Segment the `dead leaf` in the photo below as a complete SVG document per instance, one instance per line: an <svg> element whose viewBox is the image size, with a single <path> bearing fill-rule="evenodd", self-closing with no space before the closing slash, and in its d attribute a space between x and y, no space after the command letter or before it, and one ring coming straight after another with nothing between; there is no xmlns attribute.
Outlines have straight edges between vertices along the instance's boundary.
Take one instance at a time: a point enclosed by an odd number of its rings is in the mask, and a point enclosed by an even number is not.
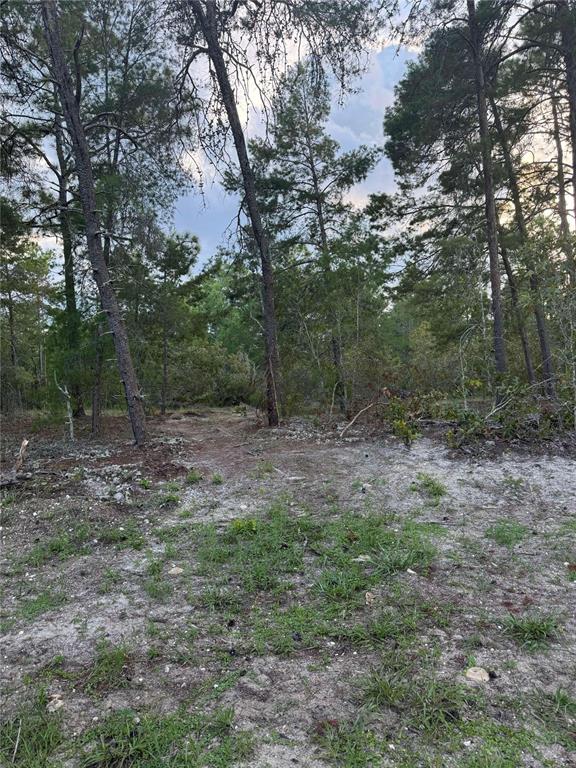
<svg viewBox="0 0 576 768"><path fill-rule="evenodd" d="M365 604L368 606L372 605L375 601L377 597L371 592L369 591L365 593Z"/></svg>

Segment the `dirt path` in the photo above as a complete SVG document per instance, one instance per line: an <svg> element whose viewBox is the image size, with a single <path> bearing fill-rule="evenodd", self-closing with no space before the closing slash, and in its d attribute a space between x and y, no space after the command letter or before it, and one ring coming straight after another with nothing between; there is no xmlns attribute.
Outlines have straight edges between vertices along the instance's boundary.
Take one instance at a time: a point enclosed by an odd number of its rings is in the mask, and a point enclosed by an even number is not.
<svg viewBox="0 0 576 768"><path fill-rule="evenodd" d="M2 709L7 719L0 756L22 766L229 765L238 759L254 767L337 766L576 766L576 471L571 458L507 454L494 459L454 458L441 442L423 437L409 450L391 436L367 437L360 427L342 438L299 419L276 431L261 428L252 416L209 410L154 422L151 444L144 453L132 448L119 422L110 421L111 439L95 444L81 439L73 448L53 435L32 439L28 466L33 476L5 496L3 508ZM58 734L49 745L37 745L26 721ZM488 670L488 682L471 683L464 673L472 666ZM163 753L154 733L173 734ZM123 709L133 725L127 732L117 713ZM19 429L13 429L6 450L19 443ZM188 753L192 732L197 753Z"/></svg>

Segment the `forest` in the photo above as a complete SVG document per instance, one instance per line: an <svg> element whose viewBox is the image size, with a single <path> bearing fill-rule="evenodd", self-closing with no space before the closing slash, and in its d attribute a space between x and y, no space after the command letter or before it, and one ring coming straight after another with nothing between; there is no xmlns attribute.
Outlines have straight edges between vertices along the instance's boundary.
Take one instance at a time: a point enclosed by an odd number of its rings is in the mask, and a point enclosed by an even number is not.
<svg viewBox="0 0 576 768"><path fill-rule="evenodd" d="M2 536L0 763L25 768L148 768L198 766L392 768L547 768L576 765L576 527L576 1L562 0L1 0L0 389Z"/></svg>

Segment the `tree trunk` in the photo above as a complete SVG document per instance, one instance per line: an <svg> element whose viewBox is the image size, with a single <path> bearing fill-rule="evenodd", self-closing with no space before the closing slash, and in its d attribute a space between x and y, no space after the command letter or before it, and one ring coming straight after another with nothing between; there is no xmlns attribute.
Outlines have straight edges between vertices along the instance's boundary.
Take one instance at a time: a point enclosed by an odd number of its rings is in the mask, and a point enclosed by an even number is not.
<svg viewBox="0 0 576 768"><path fill-rule="evenodd" d="M68 199L68 170L64 152L61 121L57 113L55 120L55 140L59 169L58 182L59 204L59 220L64 262L65 315L68 352L72 374L72 380L70 384L70 394L73 410L73 415L77 417L85 415L80 384L75 378L78 371L78 356L80 345L80 321L76 301L72 236L69 214ZM56 96L57 105L60 106Z"/></svg>
<svg viewBox="0 0 576 768"><path fill-rule="evenodd" d="M103 360L102 338L103 332L101 324L98 324L95 333L95 355L94 378L92 394L91 435L95 436L99 435L101 427L101 387Z"/></svg>
<svg viewBox="0 0 576 768"><path fill-rule="evenodd" d="M543 370L545 378L544 389L550 399L556 399L555 379L554 370L544 311L540 299L540 285L533 260L530 256L528 265L529 273L529 284L533 302L533 310L536 322ZM528 232L523 212L517 176L514 167L507 140L501 121L499 111L493 98L491 102L496 129L503 154L504 162L513 201L516 223L522 245L527 247L528 241Z"/></svg>
<svg viewBox="0 0 576 768"><path fill-rule="evenodd" d="M162 349L162 374L161 397L161 414L164 415L166 411L167 386L168 352L168 338L166 324L163 328Z"/></svg>
<svg viewBox="0 0 576 768"><path fill-rule="evenodd" d="M496 372L500 377L506 372L507 366L504 333L504 323L501 298L501 289L498 254L497 221L493 177L491 143L487 114L485 77L482 57L482 41L476 15L475 0L467 0L469 32L474 62L478 120L481 146L487 239L488 243L493 323L493 333L495 364ZM499 400L498 382L496 396Z"/></svg>
<svg viewBox="0 0 576 768"><path fill-rule="evenodd" d="M230 82L218 35L215 0L206 0L204 9L201 0L188 0L193 13L202 31L216 76L232 134L242 176L246 202L254 238L258 248L261 262L262 282L263 321L266 361L266 390L268 422L270 426L277 426L279 419L279 359L274 298L274 279L269 247L264 230L257 199L254 177L236 104L236 100Z"/></svg>
<svg viewBox="0 0 576 768"><path fill-rule="evenodd" d="M529 385L536 386L536 379L527 335L518 298L518 293L516 281L506 249L501 238L501 245L500 250L504 266L507 276L518 332L521 341Z"/></svg>
<svg viewBox="0 0 576 768"><path fill-rule="evenodd" d="M559 24L562 47L562 51L565 67L566 86L568 94L570 139L571 139L573 201L575 221L576 221L576 22L569 4L568 0L558 0L557 4L559 17Z"/></svg>
<svg viewBox="0 0 576 768"><path fill-rule="evenodd" d="M95 188L89 150L80 116L79 105L76 99L62 44L59 20L54 0L42 0L42 13L46 40L49 50L53 73L71 140L79 186L79 193L84 217L88 252L103 311L107 316L110 329L113 336L119 372L124 386L129 415L135 440L139 446L145 442L145 421L142 397L130 353L127 335L116 296L111 285L110 275L103 256L99 218L96 206Z"/></svg>
<svg viewBox="0 0 576 768"><path fill-rule="evenodd" d="M343 416L348 416L348 407L345 376L342 355L342 347L339 333L337 331L337 320L336 313L334 309L330 314L331 326L331 344L332 356L337 378L335 393L338 399L339 409ZM308 156L316 206L316 213L320 236L320 248L324 262L324 271L327 278L330 273L328 243L322 198L317 175L314 156L308 135L306 141L308 152Z"/></svg>
<svg viewBox="0 0 576 768"><path fill-rule="evenodd" d="M567 207L566 192L566 186L564 168L564 155L563 151L558 110L557 95L553 92L551 97L553 124L553 133L556 150L557 171L558 181L558 211L560 223L561 245L566 257L570 278L572 285L576 285L576 263L571 243L570 230Z"/></svg>

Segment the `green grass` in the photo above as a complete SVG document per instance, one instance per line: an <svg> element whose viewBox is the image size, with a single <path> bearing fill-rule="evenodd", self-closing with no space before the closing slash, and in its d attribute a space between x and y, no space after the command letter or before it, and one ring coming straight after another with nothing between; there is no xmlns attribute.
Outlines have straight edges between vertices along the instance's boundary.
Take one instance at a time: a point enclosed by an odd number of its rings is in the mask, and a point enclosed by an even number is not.
<svg viewBox="0 0 576 768"><path fill-rule="evenodd" d="M576 730L575 726L576 718L576 699L565 690L559 687L553 694L543 693L537 694L534 698L534 709L539 720L544 723L549 732L550 740L561 744L571 750L576 750Z"/></svg>
<svg viewBox="0 0 576 768"><path fill-rule="evenodd" d="M183 710L164 716L151 714L137 715L127 709L114 713L102 724L88 732L84 738L90 749L82 761L82 768L158 768L161 764L174 768L200 768L206 766L217 768L227 768L238 761L248 759L252 752L252 740L248 732L233 729L233 710L218 710L211 714L190 714Z"/></svg>
<svg viewBox="0 0 576 768"><path fill-rule="evenodd" d="M41 691L37 698L0 726L0 764L20 768L47 768L64 764L64 755L79 757L78 765L82 768L157 768L164 765L173 768L229 768L238 762L247 760L253 752L252 738L248 732L234 728L232 710L217 710L207 714L191 714L182 709L167 715L120 710L113 713L100 724L71 740L65 739L59 715L47 713L47 696Z"/></svg>
<svg viewBox="0 0 576 768"><path fill-rule="evenodd" d="M381 757L387 746L359 721L349 723L336 720L326 720L316 724L316 740L322 751L325 759L334 765L344 768L374 768L382 764Z"/></svg>
<svg viewBox="0 0 576 768"><path fill-rule="evenodd" d="M195 530L195 535L199 543L198 556L202 575L211 575L225 567L237 580L246 593L276 590L281 584L282 577L301 571L304 566L304 552L306 545L320 537L320 525L309 517L293 517L282 502L272 505L264 519L242 518L231 522L223 532L212 525L198 526Z"/></svg>
<svg viewBox="0 0 576 768"><path fill-rule="evenodd" d="M485 533L486 537L491 539L500 545L512 548L526 538L529 532L527 527L513 520L501 520L488 528Z"/></svg>
<svg viewBox="0 0 576 768"><path fill-rule="evenodd" d="M83 554L86 550L85 545L91 535L91 529L86 523L78 526L72 531L64 531L35 545L23 558L22 562L34 567L38 567L54 559L58 559L63 560L75 555Z"/></svg>
<svg viewBox="0 0 576 768"><path fill-rule="evenodd" d="M214 485L221 485L224 483L224 479L222 475L219 473L214 473L211 479L211 483Z"/></svg>
<svg viewBox="0 0 576 768"><path fill-rule="evenodd" d="M521 647L531 651L540 649L546 647L549 643L557 638L560 631L558 621L556 617L548 614L540 614L532 613L521 617L517 617L513 615L508 616L504 623L505 630Z"/></svg>
<svg viewBox="0 0 576 768"><path fill-rule="evenodd" d="M166 600L172 593L173 589L171 584L163 577L164 559L158 559L151 557L149 560L146 571L147 577L144 583L144 588L146 592L152 599L162 601Z"/></svg>
<svg viewBox="0 0 576 768"><path fill-rule="evenodd" d="M130 661L130 652L124 644L115 646L105 640L100 640L96 647L96 656L93 664L89 671L82 677L82 688L88 693L98 693L124 687L129 684L128 672Z"/></svg>
<svg viewBox="0 0 576 768"><path fill-rule="evenodd" d="M447 494L447 487L441 482L428 473L418 473L417 480L412 483L410 487L412 491L417 492L424 496L435 506L437 506L442 498Z"/></svg>
<svg viewBox="0 0 576 768"><path fill-rule="evenodd" d="M144 546L145 540L141 532L135 519L131 518L123 521L118 525L106 527L98 530L97 535L98 541L104 545L112 545L120 550L129 548L139 550Z"/></svg>
<svg viewBox="0 0 576 768"><path fill-rule="evenodd" d="M22 707L18 713L0 725L0 764L7 766L15 766L19 768L45 768L51 755L63 744L64 738L61 726L61 718L56 714L49 714L46 708L47 698L44 692L40 691L36 699L30 703Z"/></svg>
<svg viewBox="0 0 576 768"><path fill-rule="evenodd" d="M19 605L19 613L25 620L32 620L49 611L60 607L65 603L67 598L64 593L45 590L34 597L23 600Z"/></svg>
<svg viewBox="0 0 576 768"><path fill-rule="evenodd" d="M98 589L100 594L110 594L117 585L121 583L122 579L120 572L108 567L104 573Z"/></svg>

